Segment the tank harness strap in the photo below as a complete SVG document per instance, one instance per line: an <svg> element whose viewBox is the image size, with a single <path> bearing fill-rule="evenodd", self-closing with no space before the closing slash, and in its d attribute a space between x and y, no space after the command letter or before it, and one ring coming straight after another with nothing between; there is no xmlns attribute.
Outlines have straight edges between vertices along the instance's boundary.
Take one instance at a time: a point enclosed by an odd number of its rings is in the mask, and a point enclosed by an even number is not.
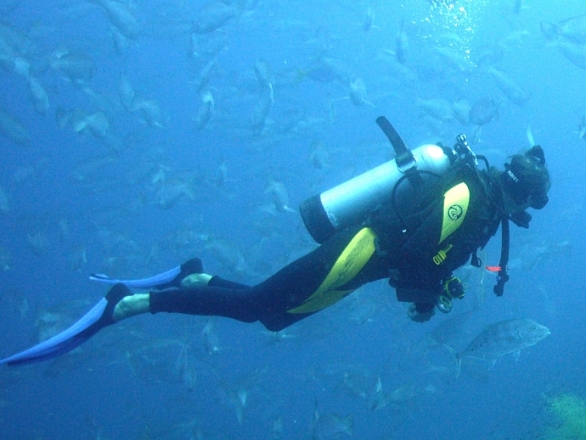
<svg viewBox="0 0 586 440"><path fill-rule="evenodd" d="M504 215L502 219L502 236L501 253L499 265L500 269L497 276L497 284L493 287L494 293L498 296L502 296L504 292L504 287L505 283L509 280L509 270L508 266L509 256L510 236L509 231L509 221L508 216Z"/></svg>
<svg viewBox="0 0 586 440"><path fill-rule="evenodd" d="M354 289L344 289L340 290L338 289L351 281L364 267L376 250L375 241L377 237L372 229L365 227L360 230L352 239L344 249L335 262L324 280L314 293L310 296L298 307L288 310L288 313L296 314L316 312L330 306L351 293Z"/></svg>
<svg viewBox="0 0 586 440"><path fill-rule="evenodd" d="M381 116L376 119L376 123L377 123L390 142L396 154L395 160L400 171L406 175L412 186L416 187L423 184L423 179L417 172L417 163L411 151L406 146L398 133L385 116Z"/></svg>

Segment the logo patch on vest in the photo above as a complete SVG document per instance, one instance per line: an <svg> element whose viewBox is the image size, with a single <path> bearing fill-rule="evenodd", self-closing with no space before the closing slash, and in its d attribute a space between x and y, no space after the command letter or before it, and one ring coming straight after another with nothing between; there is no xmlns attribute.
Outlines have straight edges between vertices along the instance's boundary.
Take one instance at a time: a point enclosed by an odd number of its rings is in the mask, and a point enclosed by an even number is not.
<svg viewBox="0 0 586 440"><path fill-rule="evenodd" d="M447 212L448 216L452 221L456 221L461 218L464 213L464 208L460 205L458 204L454 204L449 207Z"/></svg>

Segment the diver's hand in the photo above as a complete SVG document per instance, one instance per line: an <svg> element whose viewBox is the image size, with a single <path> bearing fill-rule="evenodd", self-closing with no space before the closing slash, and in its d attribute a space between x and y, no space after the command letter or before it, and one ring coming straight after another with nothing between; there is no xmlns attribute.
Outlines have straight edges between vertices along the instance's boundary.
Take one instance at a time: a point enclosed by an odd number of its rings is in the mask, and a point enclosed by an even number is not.
<svg viewBox="0 0 586 440"><path fill-rule="evenodd" d="M408 311L408 316L412 321L416 322L420 322L420 323L429 321L436 311L432 304L431 307L432 308L424 307L428 305L424 305L410 304Z"/></svg>
<svg viewBox="0 0 586 440"><path fill-rule="evenodd" d="M449 277L443 284L444 295L448 296L448 298L455 298L462 299L465 295L465 290L463 284L459 278L454 276Z"/></svg>

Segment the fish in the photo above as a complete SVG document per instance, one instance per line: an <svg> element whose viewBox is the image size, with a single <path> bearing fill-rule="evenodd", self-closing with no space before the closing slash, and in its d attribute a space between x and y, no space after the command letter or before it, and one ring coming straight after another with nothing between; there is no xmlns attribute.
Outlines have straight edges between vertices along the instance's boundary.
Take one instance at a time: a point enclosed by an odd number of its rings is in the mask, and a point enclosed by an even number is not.
<svg viewBox="0 0 586 440"><path fill-rule="evenodd" d="M202 341L206 352L211 356L216 354L222 350L217 332L216 332L214 327L216 323L212 320L209 320L202 331Z"/></svg>
<svg viewBox="0 0 586 440"><path fill-rule="evenodd" d="M465 51L456 49L456 47L461 47L458 42L446 47L436 47L432 48L432 51L443 65L451 69L456 72L472 72L477 67L475 63L471 61L468 55Z"/></svg>
<svg viewBox="0 0 586 440"><path fill-rule="evenodd" d="M466 348L461 352L457 353L451 347L446 346L455 357L457 364L457 372L456 377L459 377L462 359L467 358L478 359L487 362L488 369L492 368L498 359L508 354L513 354L517 360L521 350L534 345L546 337L551 333L549 329L533 320L528 318L514 319L501 321L488 326L470 342Z"/></svg>
<svg viewBox="0 0 586 440"><path fill-rule="evenodd" d="M366 12L362 26L363 31L367 32L371 30L373 26L375 15L374 9L370 6L369 6L366 11Z"/></svg>
<svg viewBox="0 0 586 440"><path fill-rule="evenodd" d="M254 107L252 114L252 119L251 124L254 136L256 137L262 134L266 124L268 116L273 106L274 98L273 86L269 83L267 86L262 88L259 98Z"/></svg>
<svg viewBox="0 0 586 440"><path fill-rule="evenodd" d="M179 354L174 364L173 372L180 383L184 385L189 392L193 391L197 382L197 372L194 363L194 359L190 352L190 348L189 344L185 344L181 349Z"/></svg>
<svg viewBox="0 0 586 440"><path fill-rule="evenodd" d="M297 211L293 209L289 206L289 197L288 192L285 186L282 182L277 181L270 177L268 183L264 191L265 194L270 194L274 205L277 211L282 213L289 212L296 213Z"/></svg>
<svg viewBox="0 0 586 440"><path fill-rule="evenodd" d="M274 75L272 71L271 67L268 62L262 59L260 59L255 62L254 66L255 74L260 85L262 89L268 87L274 82Z"/></svg>
<svg viewBox="0 0 586 440"><path fill-rule="evenodd" d="M556 43L557 48L564 57L571 62L576 66L582 69L586 70L586 45L576 44L564 41Z"/></svg>
<svg viewBox="0 0 586 440"><path fill-rule="evenodd" d="M77 84L81 84L89 82L94 76L97 70L97 67L92 58L88 54L77 52L72 52L66 49L61 49L53 52L49 58L49 64L52 69L61 73L64 77L67 80Z"/></svg>
<svg viewBox="0 0 586 440"><path fill-rule="evenodd" d="M310 145L309 154L309 160L315 168L319 169L323 169L328 166L330 161L328 152L324 145L318 140L314 139Z"/></svg>
<svg viewBox="0 0 586 440"><path fill-rule="evenodd" d="M364 82L361 78L357 78L349 84L349 97L352 103L356 106L361 106L365 104L375 107L374 104L367 100L366 86Z"/></svg>
<svg viewBox="0 0 586 440"><path fill-rule="evenodd" d="M395 42L395 58L399 63L404 64L406 60L408 49L409 51L409 43L407 35L405 31L405 27L404 20L402 20L400 26L399 32L396 37Z"/></svg>
<svg viewBox="0 0 586 440"><path fill-rule="evenodd" d="M4 290L0 296L0 305L2 309L7 311L14 315L19 316L21 320L25 319L28 313L29 309L29 303L27 298L23 292L17 289L7 289L9 290Z"/></svg>
<svg viewBox="0 0 586 440"><path fill-rule="evenodd" d="M141 121L151 127L156 128L165 128L165 123L163 113L159 105L155 100L151 99L135 99L132 109L132 111L137 113Z"/></svg>
<svg viewBox="0 0 586 440"><path fill-rule="evenodd" d="M194 119L196 129L199 130L205 128L205 127L213 116L215 109L215 103L214 98L208 87L206 82L205 86L200 88L199 92L201 103Z"/></svg>
<svg viewBox="0 0 586 440"><path fill-rule="evenodd" d="M93 0L93 2L101 6L104 10L111 24L125 37L132 40L137 38L139 31L139 25L137 20L131 11L124 3L114 0Z"/></svg>
<svg viewBox="0 0 586 440"><path fill-rule="evenodd" d="M184 178L180 177L172 180L161 182L161 183L156 190L156 195L154 204L158 207L165 210L170 209L175 206L178 201L185 197L191 200L195 200L195 194L189 177Z"/></svg>
<svg viewBox="0 0 586 440"><path fill-rule="evenodd" d="M371 399L370 410L376 411L392 403L397 404L401 404L412 399L416 396L415 387L415 383L408 383L400 386L390 393L384 391L380 377L379 376L376 386L375 391Z"/></svg>
<svg viewBox="0 0 586 440"><path fill-rule="evenodd" d="M0 134L7 138L17 145L24 147L30 147L32 140L28 130L18 118L0 108Z"/></svg>
<svg viewBox="0 0 586 440"><path fill-rule="evenodd" d="M513 0L512 3L512 13L516 15L520 14L523 10L527 9L527 5L526 7L523 3L523 0Z"/></svg>
<svg viewBox="0 0 586 440"><path fill-rule="evenodd" d="M29 92L30 98L37 113L45 116L50 106L49 98L47 93L44 87L38 79L33 77L28 77Z"/></svg>
<svg viewBox="0 0 586 440"><path fill-rule="evenodd" d="M498 87L510 101L519 106L523 106L530 98L530 94L525 91L513 80L503 72L492 67L488 69L489 75L494 79Z"/></svg>
<svg viewBox="0 0 586 440"><path fill-rule="evenodd" d="M127 77L122 73L118 87L118 93L122 104L127 111L131 112L134 106L135 96L135 91Z"/></svg>
<svg viewBox="0 0 586 440"><path fill-rule="evenodd" d="M72 123L74 132L79 133L91 134L93 136L97 138L104 138L108 133L110 128L110 124L106 115L103 112L99 111L88 115L81 112L75 112Z"/></svg>
<svg viewBox="0 0 586 440"><path fill-rule="evenodd" d="M547 38L552 39L561 37L571 41L572 42L578 44L586 44L586 14L584 14L560 21L558 25L543 21L541 24L541 28Z"/></svg>
<svg viewBox="0 0 586 440"><path fill-rule="evenodd" d="M468 125L470 121L469 119L470 115L471 106L467 100L463 99L453 102L452 109L453 114L460 124L464 125Z"/></svg>
<svg viewBox="0 0 586 440"><path fill-rule="evenodd" d="M526 131L526 136L528 143L529 147L532 147L536 145L532 131L530 125L528 125Z"/></svg>
<svg viewBox="0 0 586 440"><path fill-rule="evenodd" d="M300 72L302 77L306 77L314 82L327 83L335 82L345 86L350 83L348 70L339 60L328 58L320 58L307 70L303 72Z"/></svg>
<svg viewBox="0 0 586 440"><path fill-rule="evenodd" d="M194 20L192 29L195 34L207 34L211 33L227 24L231 20L236 18L240 12L236 5L225 3L221 1L213 1L203 6Z"/></svg>
<svg viewBox="0 0 586 440"><path fill-rule="evenodd" d="M454 112L450 103L446 100L441 98L431 99L425 100L421 99L417 99L416 106L425 114L436 120L443 122L449 122L453 120L454 116Z"/></svg>
<svg viewBox="0 0 586 440"><path fill-rule="evenodd" d="M320 414L317 409L317 404L312 418L311 427L312 439L317 440L339 438L343 435L353 437L353 414L342 416L335 414Z"/></svg>
<svg viewBox="0 0 586 440"><path fill-rule="evenodd" d="M207 89L208 87L211 76L217 65L217 61L215 57L214 59L207 63L202 69L194 83L200 92L203 89Z"/></svg>
<svg viewBox="0 0 586 440"><path fill-rule="evenodd" d="M483 126L484 125L499 118L499 105L493 99L487 98L482 98L475 102L472 106L469 111L468 118L469 122L479 126Z"/></svg>

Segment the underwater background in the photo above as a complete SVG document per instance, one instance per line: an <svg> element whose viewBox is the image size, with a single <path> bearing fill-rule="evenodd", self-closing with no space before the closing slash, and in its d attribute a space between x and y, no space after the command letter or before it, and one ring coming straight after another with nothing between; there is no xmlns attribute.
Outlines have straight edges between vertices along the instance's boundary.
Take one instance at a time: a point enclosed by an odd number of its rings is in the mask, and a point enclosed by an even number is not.
<svg viewBox="0 0 586 440"><path fill-rule="evenodd" d="M54 360L23 367L3 367L0 372L0 439L319 439L406 439L410 438L481 439L586 438L586 387L584 265L584 165L586 161L586 9L580 0L408 1L129 0L55 1L0 0L0 8L0 341L1 358L20 351L66 328L103 297L107 288L87 280L90 273L137 279L159 273L198 255L207 272L245 283L257 283L315 247L297 211L303 200L393 158L392 147L374 121L385 114L409 147L439 142L452 147L458 134L465 133L474 151L497 166L536 143L543 146L552 179L549 205L533 214L530 230L511 228L511 279L502 298L491 293L496 278L488 271L467 266L458 271L468 292L449 315L438 314L429 323L413 323L385 280L367 285L334 306L276 334L257 324L245 324L227 319L164 314L139 316L105 329L75 351ZM551 335L515 356L503 355L491 369L485 362L464 359L460 376L449 347L460 353L488 324L528 317L550 328ZM499 264L500 231L480 255L485 265Z"/></svg>

